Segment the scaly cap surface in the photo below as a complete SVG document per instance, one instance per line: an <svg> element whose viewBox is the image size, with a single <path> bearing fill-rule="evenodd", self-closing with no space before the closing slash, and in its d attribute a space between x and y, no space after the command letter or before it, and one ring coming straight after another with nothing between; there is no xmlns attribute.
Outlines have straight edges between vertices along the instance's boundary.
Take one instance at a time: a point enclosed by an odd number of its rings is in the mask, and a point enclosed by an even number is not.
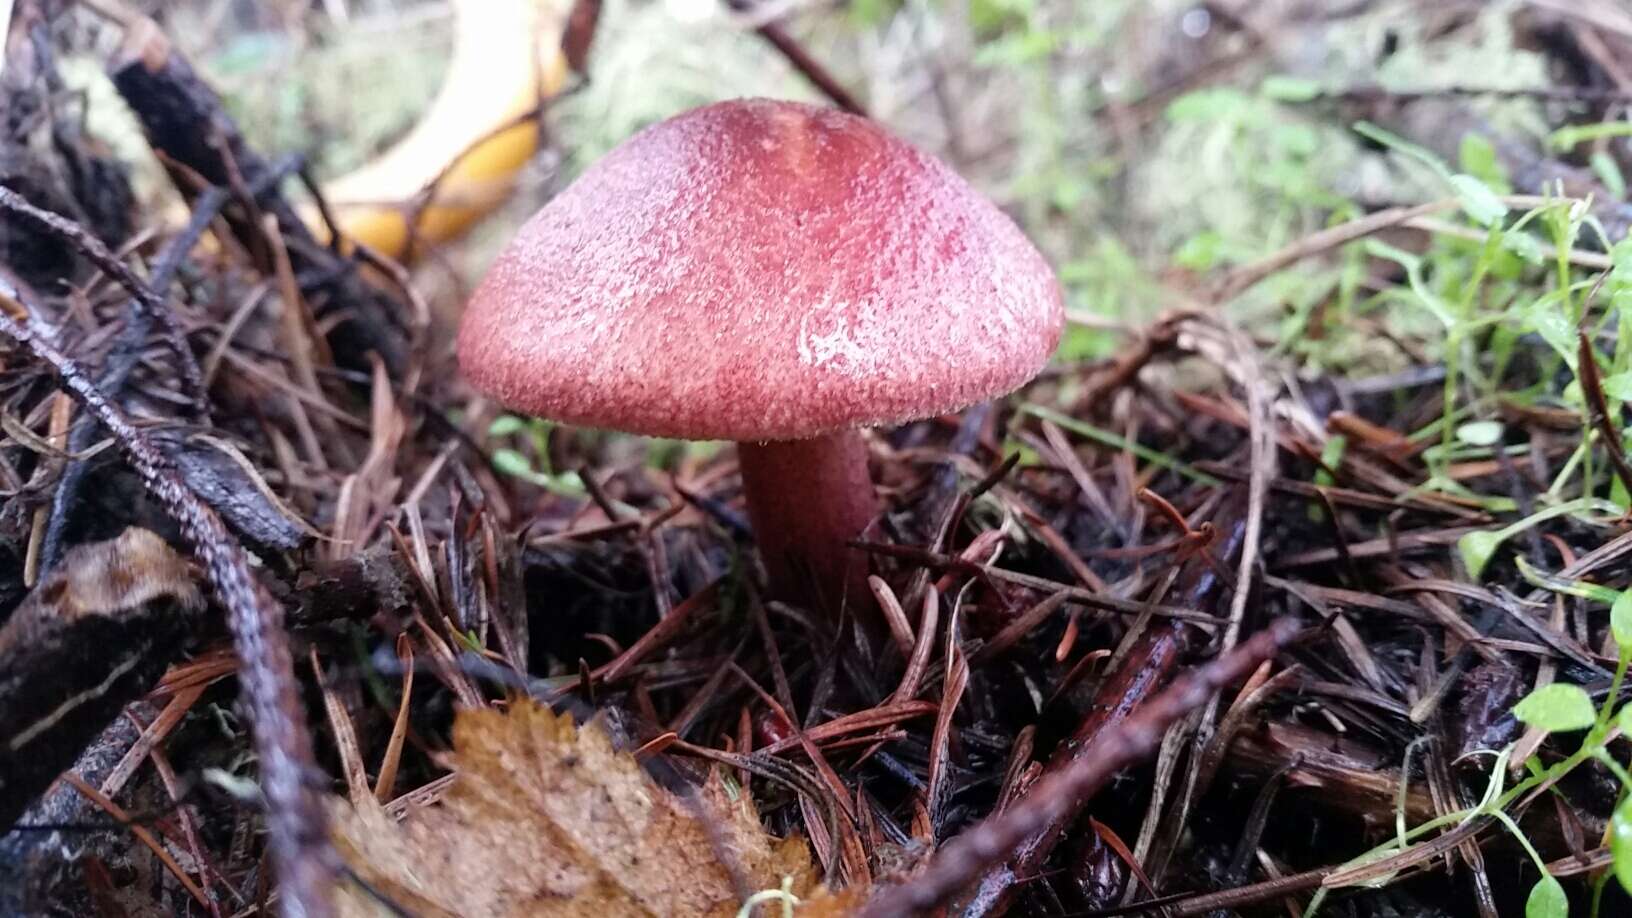
<svg viewBox="0 0 1632 918"><path fill-rule="evenodd" d="M496 261L468 305L459 340L460 367L473 385L514 409L572 424L677 438L753 441L800 439L850 427L888 425L948 412L1010 391L1035 376L1059 340L1063 319L1062 294L1051 269L1013 222L945 165L860 117L799 103L739 99L696 109L651 126L619 145L537 213Z"/></svg>

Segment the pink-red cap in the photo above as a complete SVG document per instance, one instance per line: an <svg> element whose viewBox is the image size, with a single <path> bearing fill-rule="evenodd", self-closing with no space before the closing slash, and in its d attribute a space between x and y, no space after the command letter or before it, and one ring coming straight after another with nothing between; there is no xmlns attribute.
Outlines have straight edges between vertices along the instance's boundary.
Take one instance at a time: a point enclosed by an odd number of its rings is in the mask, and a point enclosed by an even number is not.
<svg viewBox="0 0 1632 918"><path fill-rule="evenodd" d="M780 101L738 100L698 108L642 130L595 164L532 218L494 264L467 306L458 345L461 370L475 386L513 409L573 424L675 438L753 441L801 439L852 427L888 425L952 411L1011 391L1036 375L1058 342L1063 320L1062 294L1050 267L1013 222L942 163L861 118L829 109Z"/></svg>

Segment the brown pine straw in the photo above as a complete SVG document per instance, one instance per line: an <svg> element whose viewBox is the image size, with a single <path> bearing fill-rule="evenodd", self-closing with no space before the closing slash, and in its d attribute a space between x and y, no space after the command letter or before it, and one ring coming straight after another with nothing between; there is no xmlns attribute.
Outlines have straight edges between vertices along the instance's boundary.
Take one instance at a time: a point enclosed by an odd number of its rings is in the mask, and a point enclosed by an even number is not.
<svg viewBox="0 0 1632 918"><path fill-rule="evenodd" d="M1008 856L1017 845L1059 817L1076 800L1091 795L1116 772L1146 757L1160 742L1167 729L1223 687L1245 676L1299 633L1297 621L1285 617L1274 622L1225 655L1194 670L1148 702L1129 718L1102 734L1093 749L1073 761L1068 767L1043 779L1008 809L985 819L945 845L922 873L902 884L884 889L860 910L857 918L881 918L925 911L943 905L991 865Z"/></svg>
<svg viewBox="0 0 1632 918"><path fill-rule="evenodd" d="M64 774L62 780L71 785L95 805L126 826L139 841L156 855L165 867L200 905L214 911L214 902L171 855L169 851L149 829L137 822L130 821L129 814L115 802L85 781L82 777L70 771Z"/></svg>

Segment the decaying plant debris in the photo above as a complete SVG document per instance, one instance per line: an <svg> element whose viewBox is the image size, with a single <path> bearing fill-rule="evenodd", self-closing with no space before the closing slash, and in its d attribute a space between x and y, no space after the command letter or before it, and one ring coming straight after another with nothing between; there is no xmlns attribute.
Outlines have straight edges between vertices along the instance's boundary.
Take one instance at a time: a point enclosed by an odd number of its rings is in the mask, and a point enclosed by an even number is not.
<svg viewBox="0 0 1632 918"><path fill-rule="evenodd" d="M166 667L183 652L204 603L186 562L152 532L132 527L115 540L78 546L16 607L0 630L0 716L10 735L0 755L1 823L14 824L24 807L40 795L122 709L151 690Z"/></svg>
<svg viewBox="0 0 1632 918"><path fill-rule="evenodd" d="M365 782L353 788L355 799L336 808L336 839L350 868L363 883L346 891L344 912L375 914L384 911L376 897L419 914L735 914L741 901L761 889L780 888L786 878L790 895L809 897L816 879L808 850L800 839L777 840L767 837L748 798L738 789L728 789L717 770L693 790L684 778L674 791L658 785L629 752L618 752L602 728L576 726L570 718L524 698L505 713L490 710L462 712L455 727L453 760L447 763L456 776L435 806L420 807L397 826Z"/></svg>
<svg viewBox="0 0 1632 918"><path fill-rule="evenodd" d="M1582 905L1611 860L1612 771L1591 760L1491 810L1479 804L1494 780L1569 761L1576 745L1516 720L1512 706L1539 684L1581 685L1596 702L1621 688L1606 598L1627 587L1632 530L1605 496L1631 487L1610 356L1632 276L1608 277L1627 216L1597 175L1507 137L1458 106L1472 93L1394 94L1371 86L1312 94L1300 103L1344 121L1367 120L1449 157L1470 131L1486 133L1514 181L1486 207L1548 207L1547 194L1588 197L1606 240L1582 233L1532 273L1574 269L1581 322L1519 339L1501 363L1485 358L1489 329L1471 333L1473 365L1508 396L1478 404L1496 438L1447 462L1430 455L1464 391L1407 336L1394 339L1405 369L1359 379L1315 371L1222 305L1283 270L1385 235L1396 248L1357 259L1360 288L1402 288L1431 239L1486 234L1465 196L1340 218L1271 255L1167 290L1169 309L1105 362L1057 365L1014 399L872 435L868 449L888 511L865 542L883 634L764 598L731 450L646 462L659 448L606 437L552 438L470 396L405 269L364 248L322 244L292 206L302 161L251 146L189 63L148 19L127 21L109 72L190 208L184 227L138 211L120 169L58 104L55 55L74 27L55 3L19 2L0 93L0 483L0 713L10 735L0 753L0 913L240 914L273 900L289 914L529 912L514 896L544 890L560 913L729 914L751 896L763 913L884 914L949 906L955 914L1270 914L1320 897L1331 914L1501 915L1518 911L1539 875L1506 818ZM1531 30L1574 69L1557 90L1562 120L1601 121L1626 110L1632 32L1540 12ZM758 26L842 107L860 106L786 29ZM1576 508L1496 538L1485 534L1570 500ZM1395 851L1376 848L1434 819L1445 824ZM1234 66L1227 56L1183 76L1192 87ZM594 70L582 31L571 36L573 68ZM1611 880L1601 913L1629 906ZM1274 38L1248 23L1251 46Z"/></svg>

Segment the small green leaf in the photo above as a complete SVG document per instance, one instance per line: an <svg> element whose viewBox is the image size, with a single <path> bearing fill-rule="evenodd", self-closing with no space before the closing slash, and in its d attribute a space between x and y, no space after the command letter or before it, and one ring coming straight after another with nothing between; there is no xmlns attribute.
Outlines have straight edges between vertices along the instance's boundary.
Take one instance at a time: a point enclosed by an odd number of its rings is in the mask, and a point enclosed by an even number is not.
<svg viewBox="0 0 1632 918"><path fill-rule="evenodd" d="M1450 170L1440 158L1425 147L1411 142L1398 135L1385 130L1369 122L1362 121L1354 124L1352 128L1355 132L1395 152L1420 162L1448 181L1451 176Z"/></svg>
<svg viewBox="0 0 1632 918"><path fill-rule="evenodd" d="M1612 268L1611 279L1622 284L1632 284L1632 238L1624 238L1611 247L1610 251Z"/></svg>
<svg viewBox="0 0 1632 918"><path fill-rule="evenodd" d="M1555 294L1549 294L1522 308L1521 312L1530 330L1534 331L1558 353L1572 372L1576 371L1579 355L1576 334L1576 324L1566 313L1560 298Z"/></svg>
<svg viewBox="0 0 1632 918"><path fill-rule="evenodd" d="M1589 164L1594 173L1609 191L1608 197L1614 200L1621 200L1625 198L1627 187L1626 180L1616 160L1604 150L1594 151L1589 160Z"/></svg>
<svg viewBox="0 0 1632 918"><path fill-rule="evenodd" d="M1619 401L1632 401L1632 371L1627 371L1606 376L1601 379L1601 386L1606 396Z"/></svg>
<svg viewBox="0 0 1632 918"><path fill-rule="evenodd" d="M1632 652L1632 589L1621 593L1611 606L1610 621L1612 635L1623 653Z"/></svg>
<svg viewBox="0 0 1632 918"><path fill-rule="evenodd" d="M1423 271L1423 259L1419 256L1371 238L1364 242L1364 249L1369 254L1396 262L1406 271L1409 285L1417 300L1447 329L1454 328L1463 321L1449 304L1427 284Z"/></svg>
<svg viewBox="0 0 1632 918"><path fill-rule="evenodd" d="M1479 578L1497 547L1508 538L1542 522L1565 515L1595 512L1619 515L1623 510L1609 501L1593 497L1581 497L1546 508L1498 530L1479 530L1465 534L1458 541L1459 553L1470 575L1475 579Z"/></svg>
<svg viewBox="0 0 1632 918"><path fill-rule="evenodd" d="M1632 737L1632 703L1623 705L1618 714L1618 725L1623 735L1628 737Z"/></svg>
<svg viewBox="0 0 1632 918"><path fill-rule="evenodd" d="M1615 875L1625 890L1632 894L1632 797L1621 802L1614 812L1611 819L1609 843L1612 855Z"/></svg>
<svg viewBox="0 0 1632 918"><path fill-rule="evenodd" d="M1309 126L1301 123L1292 122L1288 123L1276 123L1270 126L1269 138L1280 154L1292 157L1308 158L1320 151L1323 142L1320 134ZM1291 173L1284 173L1288 178Z"/></svg>
<svg viewBox="0 0 1632 918"><path fill-rule="evenodd" d="M526 420L514 415L505 414L495 418L489 426L487 434L489 438L500 438L512 435L521 431L526 427Z"/></svg>
<svg viewBox="0 0 1632 918"><path fill-rule="evenodd" d="M1457 195L1462 209L1478 223L1488 227L1496 224L1508 214L1508 208L1492 190L1480 179L1465 173L1450 175L1449 182Z"/></svg>
<svg viewBox="0 0 1632 918"><path fill-rule="evenodd" d="M1549 138L1550 143L1557 149L1568 150L1582 143L1603 139L1625 136L1632 136L1632 123L1622 121L1580 125L1569 125L1554 132Z"/></svg>
<svg viewBox="0 0 1632 918"><path fill-rule="evenodd" d="M1569 578L1539 570L1525 560L1522 554L1516 554L1513 560L1521 575L1531 585L1566 595L1575 596L1606 605L1612 605L1620 597L1621 592L1595 583Z"/></svg>
<svg viewBox="0 0 1632 918"><path fill-rule="evenodd" d="M1044 464L1041 455L1029 446L1019 441L1009 440L1004 442L1002 451L1005 456L1012 453L1018 453L1017 465L1023 467L1036 466Z"/></svg>
<svg viewBox="0 0 1632 918"><path fill-rule="evenodd" d="M1496 169L1498 161L1494 145L1486 138L1476 132L1469 132L1462 137L1459 146L1458 163L1464 171L1472 173L1483 173Z"/></svg>
<svg viewBox="0 0 1632 918"><path fill-rule="evenodd" d="M1499 192L1506 193L1510 188L1505 171L1499 160L1493 144L1481 134L1471 132L1464 135L1459 148L1458 164L1462 170L1479 178Z"/></svg>
<svg viewBox="0 0 1632 918"><path fill-rule="evenodd" d="M1502 249L1532 265L1542 264L1546 258L1545 252L1538 241L1528 233L1522 232L1508 232L1503 234L1501 242Z"/></svg>
<svg viewBox="0 0 1632 918"><path fill-rule="evenodd" d="M525 455L513 449L497 449L492 454L492 465L494 469L503 474L530 479L534 474L531 464Z"/></svg>
<svg viewBox="0 0 1632 918"><path fill-rule="evenodd" d="M1012 0L970 0L968 7L969 22L975 31L983 36L1006 28L1024 24L1026 15L1029 11L1029 4L1012 2Z"/></svg>
<svg viewBox="0 0 1632 918"><path fill-rule="evenodd" d="M1456 435L1459 440L1468 445L1483 447L1493 446L1501 441L1504 431L1504 427L1500 422L1492 420L1466 422L1456 427Z"/></svg>
<svg viewBox="0 0 1632 918"><path fill-rule="evenodd" d="M1533 691L1514 707L1513 714L1522 723L1552 732L1584 729L1594 724L1596 712L1589 696L1580 686L1561 683L1551 683Z"/></svg>
<svg viewBox="0 0 1632 918"><path fill-rule="evenodd" d="M887 0L852 0L849 7L851 19L859 26L866 27L876 26L884 22L893 11Z"/></svg>
<svg viewBox="0 0 1632 918"><path fill-rule="evenodd" d="M971 58L971 65L980 68L1016 68L1038 61L1053 53L1060 40L1053 32L1045 30L1028 30L1006 34L981 46Z"/></svg>
<svg viewBox="0 0 1632 918"><path fill-rule="evenodd" d="M1092 191L1092 184L1081 177L1063 173L1055 177L1049 190L1050 203L1060 212L1073 212Z"/></svg>
<svg viewBox="0 0 1632 918"><path fill-rule="evenodd" d="M1262 95L1273 100L1285 102L1307 102L1321 95L1321 87L1317 82L1308 79L1279 74L1273 74L1266 77L1260 84L1260 91Z"/></svg>
<svg viewBox="0 0 1632 918"><path fill-rule="evenodd" d="M1457 543L1460 556L1471 578L1476 580L1480 578L1492 555L1505 539L1504 533L1497 531L1479 530L1467 533L1460 538Z"/></svg>
<svg viewBox="0 0 1632 918"><path fill-rule="evenodd" d="M1334 484L1333 476L1327 469L1335 470L1340 467L1347 450L1347 438L1341 434L1333 434L1323 446L1320 458L1321 468L1317 471L1315 476L1316 484L1326 486Z"/></svg>
<svg viewBox="0 0 1632 918"><path fill-rule="evenodd" d="M1215 231L1204 231L1189 238L1175 251L1172 260L1175 265L1194 271L1203 272L1214 268L1219 262L1224 243L1223 236Z"/></svg>
<svg viewBox="0 0 1632 918"><path fill-rule="evenodd" d="M1211 87L1184 94L1173 100L1166 109L1165 116L1172 122L1216 122L1235 117L1252 108L1256 100L1242 91L1228 87Z"/></svg>
<svg viewBox="0 0 1632 918"><path fill-rule="evenodd" d="M1333 434L1324 445L1321 452L1321 463L1328 468L1336 469L1340 466L1346 453L1347 441L1345 436L1341 434Z"/></svg>
<svg viewBox="0 0 1632 918"><path fill-rule="evenodd" d="M1560 882L1550 875L1545 875L1533 886L1526 903L1525 914L1526 918L1568 918L1568 898Z"/></svg>

